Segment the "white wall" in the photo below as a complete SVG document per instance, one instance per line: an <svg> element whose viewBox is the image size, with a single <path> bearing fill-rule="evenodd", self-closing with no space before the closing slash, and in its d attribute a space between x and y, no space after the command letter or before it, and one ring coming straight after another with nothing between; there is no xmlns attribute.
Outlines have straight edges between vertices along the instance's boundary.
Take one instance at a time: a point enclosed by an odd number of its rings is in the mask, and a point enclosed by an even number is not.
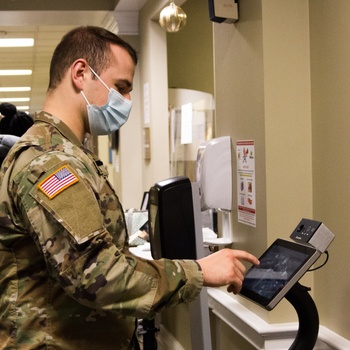
<svg viewBox="0 0 350 350"><path fill-rule="evenodd" d="M150 123L143 123L143 127L150 127L150 145L151 159L147 160L143 159L143 170L142 174L143 178L142 184L145 189L149 189L154 183L169 177L169 157L168 112L168 92L167 69L166 42L166 33L160 26L157 21L160 11L165 5L166 1L149 1L142 10L140 16L140 56L141 90L143 91L144 84L148 84L149 90L149 107Z"/></svg>

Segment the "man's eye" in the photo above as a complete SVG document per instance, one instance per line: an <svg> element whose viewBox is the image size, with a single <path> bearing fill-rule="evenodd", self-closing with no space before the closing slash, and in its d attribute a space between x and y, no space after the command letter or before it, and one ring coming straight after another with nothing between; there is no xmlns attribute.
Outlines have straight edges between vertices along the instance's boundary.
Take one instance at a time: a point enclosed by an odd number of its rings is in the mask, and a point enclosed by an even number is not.
<svg viewBox="0 0 350 350"><path fill-rule="evenodd" d="M125 93L126 90L125 87L121 86L116 86L117 91L121 94Z"/></svg>

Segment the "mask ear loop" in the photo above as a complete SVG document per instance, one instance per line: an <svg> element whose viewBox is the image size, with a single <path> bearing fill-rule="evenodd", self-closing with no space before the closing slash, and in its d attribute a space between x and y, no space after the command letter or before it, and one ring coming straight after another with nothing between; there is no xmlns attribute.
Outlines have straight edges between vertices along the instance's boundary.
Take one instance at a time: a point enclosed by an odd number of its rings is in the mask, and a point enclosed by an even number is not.
<svg viewBox="0 0 350 350"><path fill-rule="evenodd" d="M105 83L97 74L89 65L89 68L92 72L99 80L107 89L109 92L110 90L110 89Z"/></svg>
<svg viewBox="0 0 350 350"><path fill-rule="evenodd" d="M88 106L89 105L90 107L90 104L87 99L85 95L82 90L80 91Z"/></svg>

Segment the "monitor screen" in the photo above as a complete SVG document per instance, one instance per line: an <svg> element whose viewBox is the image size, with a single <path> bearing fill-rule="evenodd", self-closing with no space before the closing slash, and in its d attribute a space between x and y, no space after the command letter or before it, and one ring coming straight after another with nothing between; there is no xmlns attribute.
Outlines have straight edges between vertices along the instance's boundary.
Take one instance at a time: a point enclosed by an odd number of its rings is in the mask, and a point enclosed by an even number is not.
<svg viewBox="0 0 350 350"><path fill-rule="evenodd" d="M144 192L140 207L140 210L148 210L149 204L149 192Z"/></svg>
<svg viewBox="0 0 350 350"><path fill-rule="evenodd" d="M270 310L276 306L277 304L318 258L321 254L315 248L298 243L277 239L265 252L260 258L260 265L252 267L247 271L240 294L267 309Z"/></svg>

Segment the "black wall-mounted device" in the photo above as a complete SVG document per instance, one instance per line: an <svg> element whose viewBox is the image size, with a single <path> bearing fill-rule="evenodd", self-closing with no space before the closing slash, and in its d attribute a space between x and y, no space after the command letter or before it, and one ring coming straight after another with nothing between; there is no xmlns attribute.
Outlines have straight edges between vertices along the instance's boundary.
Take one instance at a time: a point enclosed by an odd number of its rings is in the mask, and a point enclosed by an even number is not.
<svg viewBox="0 0 350 350"><path fill-rule="evenodd" d="M219 23L232 23L237 22L239 18L238 13L238 7L237 0L208 0L209 10L209 16L211 21Z"/></svg>
<svg viewBox="0 0 350 350"><path fill-rule="evenodd" d="M194 217L191 181L186 177L180 176L158 182L154 186L150 188L149 195L149 232L151 247L151 252L154 259L166 258L171 259L196 259L196 253L195 224Z"/></svg>

